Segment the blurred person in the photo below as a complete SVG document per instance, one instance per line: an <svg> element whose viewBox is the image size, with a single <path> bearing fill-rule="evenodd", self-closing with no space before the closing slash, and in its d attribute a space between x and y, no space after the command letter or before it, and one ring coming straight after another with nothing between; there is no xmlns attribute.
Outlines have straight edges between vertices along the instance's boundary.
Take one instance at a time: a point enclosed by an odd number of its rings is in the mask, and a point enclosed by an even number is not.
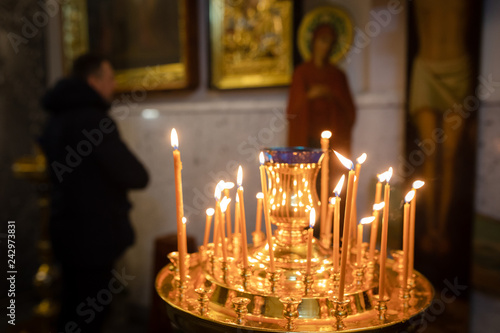
<svg viewBox="0 0 500 333"><path fill-rule="evenodd" d="M50 235L55 258L61 265L63 281L61 311L57 326L58 332L100 332L113 295L124 288L126 276L117 277L127 271L113 272L114 263L134 241L134 233L128 215L131 205L127 198L127 190L144 188L148 182L148 172L121 139L116 124L107 114L113 98L115 85L113 69L109 61L98 55L86 54L75 60L71 76L61 80L43 96L42 105L50 116L39 142L46 155L52 183L51 200Z"/></svg>

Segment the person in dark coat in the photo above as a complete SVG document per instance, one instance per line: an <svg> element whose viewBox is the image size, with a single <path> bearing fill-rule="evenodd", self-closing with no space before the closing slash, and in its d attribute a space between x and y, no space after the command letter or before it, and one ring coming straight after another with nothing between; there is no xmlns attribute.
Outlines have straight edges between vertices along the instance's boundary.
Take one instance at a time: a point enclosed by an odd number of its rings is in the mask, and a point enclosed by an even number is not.
<svg viewBox="0 0 500 333"><path fill-rule="evenodd" d="M47 158L52 183L50 233L55 258L60 262L63 275L63 284L61 313L58 324L58 332L74 331L89 332L100 332L109 304L117 291L122 290L126 283L121 270L114 271L114 263L134 241L134 233L129 218L130 203L127 197L127 190L144 188L148 182L148 172L121 139L116 124L108 115L115 86L112 66L105 58L87 53L76 60L70 77L61 80L43 97L42 104L50 116L39 142Z"/></svg>

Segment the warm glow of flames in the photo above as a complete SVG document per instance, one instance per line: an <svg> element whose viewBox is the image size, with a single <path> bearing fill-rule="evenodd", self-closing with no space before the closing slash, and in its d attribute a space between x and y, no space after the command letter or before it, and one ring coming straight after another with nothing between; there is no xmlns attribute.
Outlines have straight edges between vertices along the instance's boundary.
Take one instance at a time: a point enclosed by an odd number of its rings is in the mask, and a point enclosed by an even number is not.
<svg viewBox="0 0 500 333"><path fill-rule="evenodd" d="M418 189L422 187L425 183L424 181L418 180L414 182L413 182L412 186L414 189Z"/></svg>
<svg viewBox="0 0 500 333"><path fill-rule="evenodd" d="M393 173L393 169L394 168L390 167L387 172L386 171L384 178L385 176L385 180L388 184L389 182L392 177Z"/></svg>
<svg viewBox="0 0 500 333"><path fill-rule="evenodd" d="M178 149L179 144L178 139L177 133L174 127L171 132L171 145L174 149Z"/></svg>
<svg viewBox="0 0 500 333"><path fill-rule="evenodd" d="M415 190L414 189L410 190L406 195L405 198L405 202L408 203L414 198L415 194Z"/></svg>
<svg viewBox="0 0 500 333"><path fill-rule="evenodd" d="M330 131L323 131L321 134L321 138L326 139L330 139L332 135L332 132Z"/></svg>
<svg viewBox="0 0 500 333"><path fill-rule="evenodd" d="M383 207L384 209L385 203L386 202L381 202L373 205L373 209L374 211L378 211L382 209Z"/></svg>
<svg viewBox="0 0 500 333"><path fill-rule="evenodd" d="M226 213L224 212L226 211L229 204L231 200L230 198L226 197L224 197L221 201L220 205L222 213Z"/></svg>
<svg viewBox="0 0 500 333"><path fill-rule="evenodd" d="M235 184L232 182L224 182L224 184L223 188L226 189L230 189L234 188Z"/></svg>
<svg viewBox="0 0 500 333"><path fill-rule="evenodd" d="M237 178L237 182L238 186L241 186L242 184L243 177L243 173L241 165L238 168Z"/></svg>
<svg viewBox="0 0 500 333"><path fill-rule="evenodd" d="M315 224L316 218L316 213L314 208L312 208L310 212L310 228L313 228Z"/></svg>
<svg viewBox="0 0 500 333"><path fill-rule="evenodd" d="M336 197L331 197L329 202L331 203L329 204L335 205L336 201Z"/></svg>
<svg viewBox="0 0 500 333"><path fill-rule="evenodd" d="M259 161L261 165L263 165L265 161L264 157L264 153L262 152L260 152L259 157Z"/></svg>
<svg viewBox="0 0 500 333"><path fill-rule="evenodd" d="M263 199L264 198L264 194L261 192L260 192L256 194L256 198L259 199Z"/></svg>
<svg viewBox="0 0 500 333"><path fill-rule="evenodd" d="M213 208L208 208L206 211L206 215L209 216L213 216L215 211Z"/></svg>
<svg viewBox="0 0 500 333"><path fill-rule="evenodd" d="M375 217L373 216L369 217L362 218L359 223L363 225L372 223L375 219Z"/></svg>
<svg viewBox="0 0 500 333"><path fill-rule="evenodd" d="M358 157L356 161L357 161L358 164L362 164L366 161L367 155L368 154L364 153L362 155Z"/></svg>
<svg viewBox="0 0 500 333"><path fill-rule="evenodd" d="M182 223L185 224L187 223L187 221L186 217L182 217Z"/></svg>
<svg viewBox="0 0 500 333"><path fill-rule="evenodd" d="M221 198L221 193L224 188L224 185L225 183L222 179L216 186L214 196L217 201L219 201Z"/></svg>
<svg viewBox="0 0 500 333"><path fill-rule="evenodd" d="M378 182L382 183L383 182L385 181L385 172L381 174L377 174Z"/></svg>
<svg viewBox="0 0 500 333"><path fill-rule="evenodd" d="M354 169L354 165L352 161L346 158L339 153L335 151L334 152L340 161L347 169L352 170Z"/></svg>
<svg viewBox="0 0 500 333"><path fill-rule="evenodd" d="M339 181L334 190L334 193L337 198L340 194L343 187L343 186L345 179L345 175L342 175L342 176Z"/></svg>

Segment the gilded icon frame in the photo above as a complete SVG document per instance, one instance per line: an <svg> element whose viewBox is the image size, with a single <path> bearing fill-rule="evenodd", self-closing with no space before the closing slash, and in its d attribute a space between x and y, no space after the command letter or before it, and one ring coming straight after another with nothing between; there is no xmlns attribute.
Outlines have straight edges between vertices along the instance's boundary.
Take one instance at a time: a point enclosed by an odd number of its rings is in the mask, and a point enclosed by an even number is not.
<svg viewBox="0 0 500 333"><path fill-rule="evenodd" d="M195 88L198 84L197 35L197 11L196 0L176 0L178 11L165 13L165 20L178 20L178 36L174 36L178 42L175 46L178 57L175 61L150 64L115 70L115 77L118 92L140 90L153 91ZM67 0L61 6L61 18L63 68L65 73L69 73L73 60L81 54L89 51L89 40L103 37L92 35L89 31L89 22L92 18L88 12L87 0Z"/></svg>
<svg viewBox="0 0 500 333"><path fill-rule="evenodd" d="M285 86L290 84L293 73L293 19L294 5L293 0L262 0L251 2L247 0L209 0L211 73L210 83L212 87L219 89L231 89Z"/></svg>

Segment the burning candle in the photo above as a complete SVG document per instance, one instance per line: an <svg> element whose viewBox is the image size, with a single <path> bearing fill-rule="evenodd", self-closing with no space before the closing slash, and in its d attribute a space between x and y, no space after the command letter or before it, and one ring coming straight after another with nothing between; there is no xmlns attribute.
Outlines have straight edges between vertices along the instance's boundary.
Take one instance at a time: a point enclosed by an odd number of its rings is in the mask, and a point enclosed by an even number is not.
<svg viewBox="0 0 500 333"><path fill-rule="evenodd" d="M222 222L220 225L220 232L222 248L223 257L223 261L227 263L227 249L226 238L224 234L224 227ZM223 217L231 200L227 197L224 197L221 202L219 208L220 206L221 214L221 221L223 221Z"/></svg>
<svg viewBox="0 0 500 333"><path fill-rule="evenodd" d="M378 222L380 211L385 205L385 202L380 202L382 203L377 203L373 205L373 214L374 220L371 224L370 242L369 259L372 260L374 259L376 242L377 238L378 228Z"/></svg>
<svg viewBox="0 0 500 333"><path fill-rule="evenodd" d="M357 203L356 205L357 198L358 186L360 178L360 175L361 165L366 161L367 155L366 153L361 154L356 160L357 162L355 168L355 178L354 183L353 196L352 200L353 200L352 206L351 219L352 236L356 238L356 225L355 221L357 221Z"/></svg>
<svg viewBox="0 0 500 333"><path fill-rule="evenodd" d="M352 198L353 194L353 184L355 175L354 166L353 162L343 156L335 151L336 155L344 166L349 169L345 212L344 219L344 230L343 235L342 254L340 275L339 288L339 293L338 298L341 303L344 299L345 280L347 259L349 242L350 227Z"/></svg>
<svg viewBox="0 0 500 333"><path fill-rule="evenodd" d="M261 231L262 215L263 203L264 194L262 192L258 192L256 196L257 200L257 204L256 221L256 227L255 231L256 233L260 233Z"/></svg>
<svg viewBox="0 0 500 333"><path fill-rule="evenodd" d="M409 246L409 240L410 234L409 236L410 210L410 203L413 198L415 194L415 190L411 189L405 197L404 211L403 228L403 268L402 287L406 289L408 282L408 268Z"/></svg>
<svg viewBox="0 0 500 333"><path fill-rule="evenodd" d="M175 194L176 198L177 225L178 234L177 235L178 247L187 246L186 237L182 235L182 231L183 227L182 219L184 216L183 204L182 183L182 177L181 175L182 165L179 148L179 143L177 133L174 127L171 132L171 144L174 149L173 153L174 163ZM186 240L186 245L181 243ZM178 259L182 262L182 257Z"/></svg>
<svg viewBox="0 0 500 333"><path fill-rule="evenodd" d="M185 282L186 276L186 268L187 246L187 241L185 240L186 236L186 222L187 222L185 217L182 217L180 234L183 239L179 244L178 242L179 264L179 268L180 280L182 284Z"/></svg>
<svg viewBox="0 0 500 333"><path fill-rule="evenodd" d="M230 243L232 238L231 217L231 206L229 205L228 204L225 214L224 214L227 231L227 236ZM230 196L229 190L233 188L234 188L234 183L230 182L225 182L224 185L224 193L225 197L229 198Z"/></svg>
<svg viewBox="0 0 500 333"><path fill-rule="evenodd" d="M274 251L272 235L272 230L269 213L267 193L268 193L267 189L265 172L264 163L264 156L262 152L259 155L260 167L261 185L263 197L263 203L264 215L266 230L266 235L269 249L270 263L270 272L274 274L275 270Z"/></svg>
<svg viewBox="0 0 500 333"><path fill-rule="evenodd" d="M323 151L323 155L321 175L321 200L320 223L320 228L322 239L326 236L330 229L327 229L326 221L327 217L327 206L329 187L329 141L333 133L329 131L323 131L321 134L321 147Z"/></svg>
<svg viewBox="0 0 500 333"><path fill-rule="evenodd" d="M361 219L358 225L357 244L357 263L358 267L361 267L362 263L362 252L363 232L363 228L365 224L369 224L372 223L375 218L376 217L370 216L372 217L366 217Z"/></svg>
<svg viewBox="0 0 500 333"><path fill-rule="evenodd" d="M215 204L214 227L214 253L216 256L220 255L220 251L221 243L219 243L219 240L221 236L220 233L221 216L220 203L223 188L224 182L221 180L216 186L215 192L214 196L216 201Z"/></svg>
<svg viewBox="0 0 500 333"><path fill-rule="evenodd" d="M334 190L335 199L334 197L334 219L333 242L333 269L334 273L337 273L339 268L339 251L340 245L339 247L340 237L340 206L341 200L340 195L345 179L345 175L342 176Z"/></svg>
<svg viewBox="0 0 500 333"><path fill-rule="evenodd" d="M374 213L375 219L373 223L371 224L370 241L369 259L373 261L375 254L375 250L377 239L378 234L378 230L380 211L383 207L383 206L378 209L375 209L375 205L379 204L381 199L382 183L385 179L384 174L377 175L378 181L376 185L374 209Z"/></svg>
<svg viewBox="0 0 500 333"><path fill-rule="evenodd" d="M246 223L244 203L242 180L243 176L241 164L238 169L237 180L238 187L237 190L238 195L240 204L240 220L241 224L242 244L242 254L243 266L246 270L248 267L248 253L247 242Z"/></svg>
<svg viewBox="0 0 500 333"><path fill-rule="evenodd" d="M204 249L206 252L207 248L209 239L211 223L215 210L212 208L210 208L206 210L206 225L204 237Z"/></svg>
<svg viewBox="0 0 500 333"><path fill-rule="evenodd" d="M389 183L392 176L393 170L391 166L384 176L386 183L384 190L384 200L385 204L383 214L382 230L381 243L380 266L379 279L379 295L380 299L383 299L385 295L385 285L386 267L387 247L388 225L389 209L390 191L390 187Z"/></svg>
<svg viewBox="0 0 500 333"><path fill-rule="evenodd" d="M413 275L414 265L414 253L415 231L415 224L416 202L416 190L421 188L425 184L423 181L417 180L411 185L415 191L415 195L413 199L410 204L410 229L409 252L409 270L408 275L411 279Z"/></svg>
<svg viewBox="0 0 500 333"><path fill-rule="evenodd" d="M312 250L313 230L315 223L316 217L315 210L313 207L310 212L310 222L308 232L307 256L306 270L306 274L309 275L311 271Z"/></svg>
<svg viewBox="0 0 500 333"><path fill-rule="evenodd" d="M236 194L235 201L235 234L239 234L240 233L241 215L240 209L239 198L238 194Z"/></svg>

